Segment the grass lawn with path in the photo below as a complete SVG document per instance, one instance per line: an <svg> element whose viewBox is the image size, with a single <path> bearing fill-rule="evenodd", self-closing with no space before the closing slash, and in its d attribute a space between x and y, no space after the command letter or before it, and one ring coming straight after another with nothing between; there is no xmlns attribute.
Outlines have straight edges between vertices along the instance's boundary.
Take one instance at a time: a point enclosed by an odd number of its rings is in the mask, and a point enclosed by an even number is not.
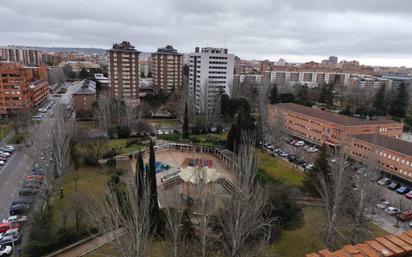
<svg viewBox="0 0 412 257"><path fill-rule="evenodd" d="M260 149L257 150L257 154L259 162L259 166L266 174L268 176L274 179L285 183L292 186L296 186L301 187L303 184L304 177L302 172L298 170L289 163L272 155Z"/></svg>
<svg viewBox="0 0 412 257"><path fill-rule="evenodd" d="M103 197L107 184L113 172L109 171L115 169L111 167L95 168L96 167L81 166L78 171L79 176L78 183L78 189L77 194L81 195L88 198L97 199ZM53 215L52 216L52 228L54 234L62 227L62 211L70 211L72 203L73 205L72 197L76 194L74 177L69 173L64 179L64 198L60 198L60 188L57 181L53 189L50 199L50 204L52 208ZM69 229L75 230L75 220L74 215L69 215L66 226Z"/></svg>

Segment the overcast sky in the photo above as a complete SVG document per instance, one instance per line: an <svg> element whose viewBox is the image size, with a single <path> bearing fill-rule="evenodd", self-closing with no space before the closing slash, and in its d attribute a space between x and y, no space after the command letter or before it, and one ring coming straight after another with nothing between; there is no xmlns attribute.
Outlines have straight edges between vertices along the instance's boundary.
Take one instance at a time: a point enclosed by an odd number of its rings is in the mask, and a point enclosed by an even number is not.
<svg viewBox="0 0 412 257"><path fill-rule="evenodd" d="M282 57L288 61L299 62L312 60L319 61L331 55L350 60L355 59L365 64L392 66L412 66L412 1L408 0L176 0L16 0L10 1L0 0L0 45L16 44L23 45L110 48L113 43L128 40L140 51L151 52L164 45L171 44L181 52L192 52L196 46L205 46L228 47L230 52L246 59L265 59L276 60Z"/></svg>

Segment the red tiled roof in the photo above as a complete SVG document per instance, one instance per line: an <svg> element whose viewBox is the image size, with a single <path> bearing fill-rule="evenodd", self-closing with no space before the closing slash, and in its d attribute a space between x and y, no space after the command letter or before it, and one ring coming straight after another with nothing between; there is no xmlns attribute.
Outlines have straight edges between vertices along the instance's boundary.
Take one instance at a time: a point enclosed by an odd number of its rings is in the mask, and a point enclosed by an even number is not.
<svg viewBox="0 0 412 257"><path fill-rule="evenodd" d="M412 231L407 231L398 236L394 235L389 235L371 240L355 245L347 245L340 249L334 252L331 252L327 250L322 250L316 253L305 254L305 257L372 257L405 257L412 256Z"/></svg>

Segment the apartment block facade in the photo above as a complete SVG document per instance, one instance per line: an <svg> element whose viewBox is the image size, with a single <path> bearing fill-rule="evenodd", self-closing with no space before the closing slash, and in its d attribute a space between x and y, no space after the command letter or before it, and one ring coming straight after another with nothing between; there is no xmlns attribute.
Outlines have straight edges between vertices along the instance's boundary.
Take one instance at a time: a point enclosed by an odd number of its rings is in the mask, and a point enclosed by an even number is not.
<svg viewBox="0 0 412 257"><path fill-rule="evenodd" d="M233 54L229 54L227 49L221 48L214 48L208 47L200 49L197 47L194 53L189 54L189 99L193 104L195 111L202 113L212 111L217 107L221 93L224 93L232 97L232 92L234 68L234 61L235 57Z"/></svg>
<svg viewBox="0 0 412 257"><path fill-rule="evenodd" d="M10 112L16 112L29 109L38 105L48 97L49 91L48 83L46 79L47 77L47 66L41 65L39 68L35 67L26 67L17 63L0 63L0 114L4 115Z"/></svg>
<svg viewBox="0 0 412 257"><path fill-rule="evenodd" d="M107 51L108 57L110 90L111 96L115 98L123 100L129 104L136 105L140 104L139 97L139 52L128 41L124 41L118 44L113 44L113 47Z"/></svg>
<svg viewBox="0 0 412 257"><path fill-rule="evenodd" d="M304 84L310 87L317 87L324 84L329 84L331 83L346 86L351 86L363 88L367 87L378 88L384 85L388 87L392 86L392 80L371 75L367 74L363 74L344 72L339 72L319 70L320 71L302 70L285 70L283 67L278 70L265 72L264 77L272 83L280 85L287 84L287 85Z"/></svg>
<svg viewBox="0 0 412 257"><path fill-rule="evenodd" d="M0 48L0 60L6 61L9 62L14 62L29 66L39 66L41 63L41 53L40 51L36 49L26 48L15 47L9 46L11 47L6 47Z"/></svg>
<svg viewBox="0 0 412 257"><path fill-rule="evenodd" d="M313 108L299 105L292 103L285 103L281 104L273 105L268 106L269 122L274 127L280 120L288 132L292 135L303 139L309 142L319 145L326 144L332 146L340 146L347 143L352 137L359 135L372 134L378 134L396 138L401 136L403 129L403 123L398 122L386 119L374 120L363 120Z"/></svg>
<svg viewBox="0 0 412 257"><path fill-rule="evenodd" d="M167 45L166 47L160 48L156 52L151 55L150 62L150 69L152 76L153 80L153 84L157 92L163 91L165 93L169 94L174 92L179 93L181 89L182 85L182 77L183 59L183 55L177 52L171 45Z"/></svg>

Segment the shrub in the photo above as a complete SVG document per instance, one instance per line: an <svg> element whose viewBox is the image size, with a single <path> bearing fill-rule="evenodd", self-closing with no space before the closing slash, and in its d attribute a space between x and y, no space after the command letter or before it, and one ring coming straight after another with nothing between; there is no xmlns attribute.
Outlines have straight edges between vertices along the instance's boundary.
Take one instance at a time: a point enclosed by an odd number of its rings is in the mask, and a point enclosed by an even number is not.
<svg viewBox="0 0 412 257"><path fill-rule="evenodd" d="M117 131L119 139L120 138L127 138L129 137L131 132L129 127L127 126L118 126Z"/></svg>
<svg viewBox="0 0 412 257"><path fill-rule="evenodd" d="M85 165L90 166L97 167L98 165L98 161L97 157L92 154L87 154L84 158L84 163Z"/></svg>
<svg viewBox="0 0 412 257"><path fill-rule="evenodd" d="M115 149L113 147L112 149L102 155L102 158L107 159L111 159L117 155L117 153Z"/></svg>

